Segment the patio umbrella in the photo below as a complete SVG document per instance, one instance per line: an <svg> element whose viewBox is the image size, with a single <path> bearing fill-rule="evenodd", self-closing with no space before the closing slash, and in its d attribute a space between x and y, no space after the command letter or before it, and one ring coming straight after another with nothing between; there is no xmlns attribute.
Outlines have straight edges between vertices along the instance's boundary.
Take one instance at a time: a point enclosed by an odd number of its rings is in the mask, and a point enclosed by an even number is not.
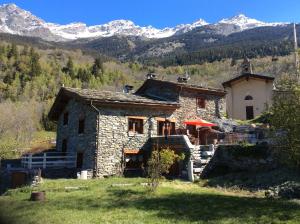
<svg viewBox="0 0 300 224"><path fill-rule="evenodd" d="M202 119L198 119L196 120L192 120L184 121L184 124L189 125L199 126L202 127L211 127L216 126L218 125L214 124ZM197 132L198 130L198 142L199 140L199 131L200 131L198 128ZM207 140L207 134L206 136L206 142Z"/></svg>
<svg viewBox="0 0 300 224"><path fill-rule="evenodd" d="M190 120L184 121L184 124L188 125L192 125L204 127L209 127L216 126L218 125L209 122L205 120L199 119L195 120Z"/></svg>

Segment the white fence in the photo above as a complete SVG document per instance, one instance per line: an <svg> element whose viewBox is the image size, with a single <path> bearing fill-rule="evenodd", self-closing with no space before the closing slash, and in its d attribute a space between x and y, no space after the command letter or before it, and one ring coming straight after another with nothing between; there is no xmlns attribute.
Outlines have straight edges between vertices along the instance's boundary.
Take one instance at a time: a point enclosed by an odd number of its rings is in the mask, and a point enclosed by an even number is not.
<svg viewBox="0 0 300 224"><path fill-rule="evenodd" d="M42 169L49 168L72 168L76 167L76 155L65 155L64 153L58 152L46 152L48 153L44 153L35 155L30 154L22 156L21 162L22 166L22 167L30 169L33 168L44 168Z"/></svg>

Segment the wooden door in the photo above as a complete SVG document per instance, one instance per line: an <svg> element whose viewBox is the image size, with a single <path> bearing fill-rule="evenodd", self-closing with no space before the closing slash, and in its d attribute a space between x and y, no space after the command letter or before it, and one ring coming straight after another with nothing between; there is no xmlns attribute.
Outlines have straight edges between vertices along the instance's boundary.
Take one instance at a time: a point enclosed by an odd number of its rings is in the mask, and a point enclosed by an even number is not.
<svg viewBox="0 0 300 224"><path fill-rule="evenodd" d="M11 187L14 188L21 187L25 185L26 183L27 178L27 174L24 172L13 172L11 175Z"/></svg>
<svg viewBox="0 0 300 224"><path fill-rule="evenodd" d="M246 119L249 120L250 120L254 118L254 111L253 106L246 106Z"/></svg>
<svg viewBox="0 0 300 224"><path fill-rule="evenodd" d="M67 143L67 139L63 139L62 144L62 152L63 156L66 156L67 152L67 146L68 148Z"/></svg>
<svg viewBox="0 0 300 224"><path fill-rule="evenodd" d="M78 152L77 155L76 167L79 169L81 169L83 166L83 152Z"/></svg>

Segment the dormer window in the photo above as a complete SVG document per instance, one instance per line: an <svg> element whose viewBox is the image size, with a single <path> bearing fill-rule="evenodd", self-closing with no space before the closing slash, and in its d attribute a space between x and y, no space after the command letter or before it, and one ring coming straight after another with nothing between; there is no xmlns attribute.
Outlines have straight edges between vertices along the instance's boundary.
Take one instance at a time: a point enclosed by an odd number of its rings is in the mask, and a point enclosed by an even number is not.
<svg viewBox="0 0 300 224"><path fill-rule="evenodd" d="M203 97L199 97L196 99L197 109L205 109L206 107L206 99Z"/></svg>
<svg viewBox="0 0 300 224"><path fill-rule="evenodd" d="M63 115L63 124L64 126L68 125L69 115L68 111L67 113L66 111Z"/></svg>

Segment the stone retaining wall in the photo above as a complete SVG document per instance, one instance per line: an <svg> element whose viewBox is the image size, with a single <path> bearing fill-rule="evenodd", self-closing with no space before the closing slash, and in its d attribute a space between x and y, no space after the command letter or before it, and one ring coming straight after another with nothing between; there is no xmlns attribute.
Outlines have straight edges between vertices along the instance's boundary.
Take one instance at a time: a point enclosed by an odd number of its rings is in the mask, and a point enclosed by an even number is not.
<svg viewBox="0 0 300 224"><path fill-rule="evenodd" d="M273 169L279 166L271 150L268 146L264 145L245 146L233 145L224 146L220 145L217 149L214 155L207 166L205 168L201 176L203 178L207 178L211 177L224 175L229 173L245 171L250 172L254 172L262 170L264 171Z"/></svg>

